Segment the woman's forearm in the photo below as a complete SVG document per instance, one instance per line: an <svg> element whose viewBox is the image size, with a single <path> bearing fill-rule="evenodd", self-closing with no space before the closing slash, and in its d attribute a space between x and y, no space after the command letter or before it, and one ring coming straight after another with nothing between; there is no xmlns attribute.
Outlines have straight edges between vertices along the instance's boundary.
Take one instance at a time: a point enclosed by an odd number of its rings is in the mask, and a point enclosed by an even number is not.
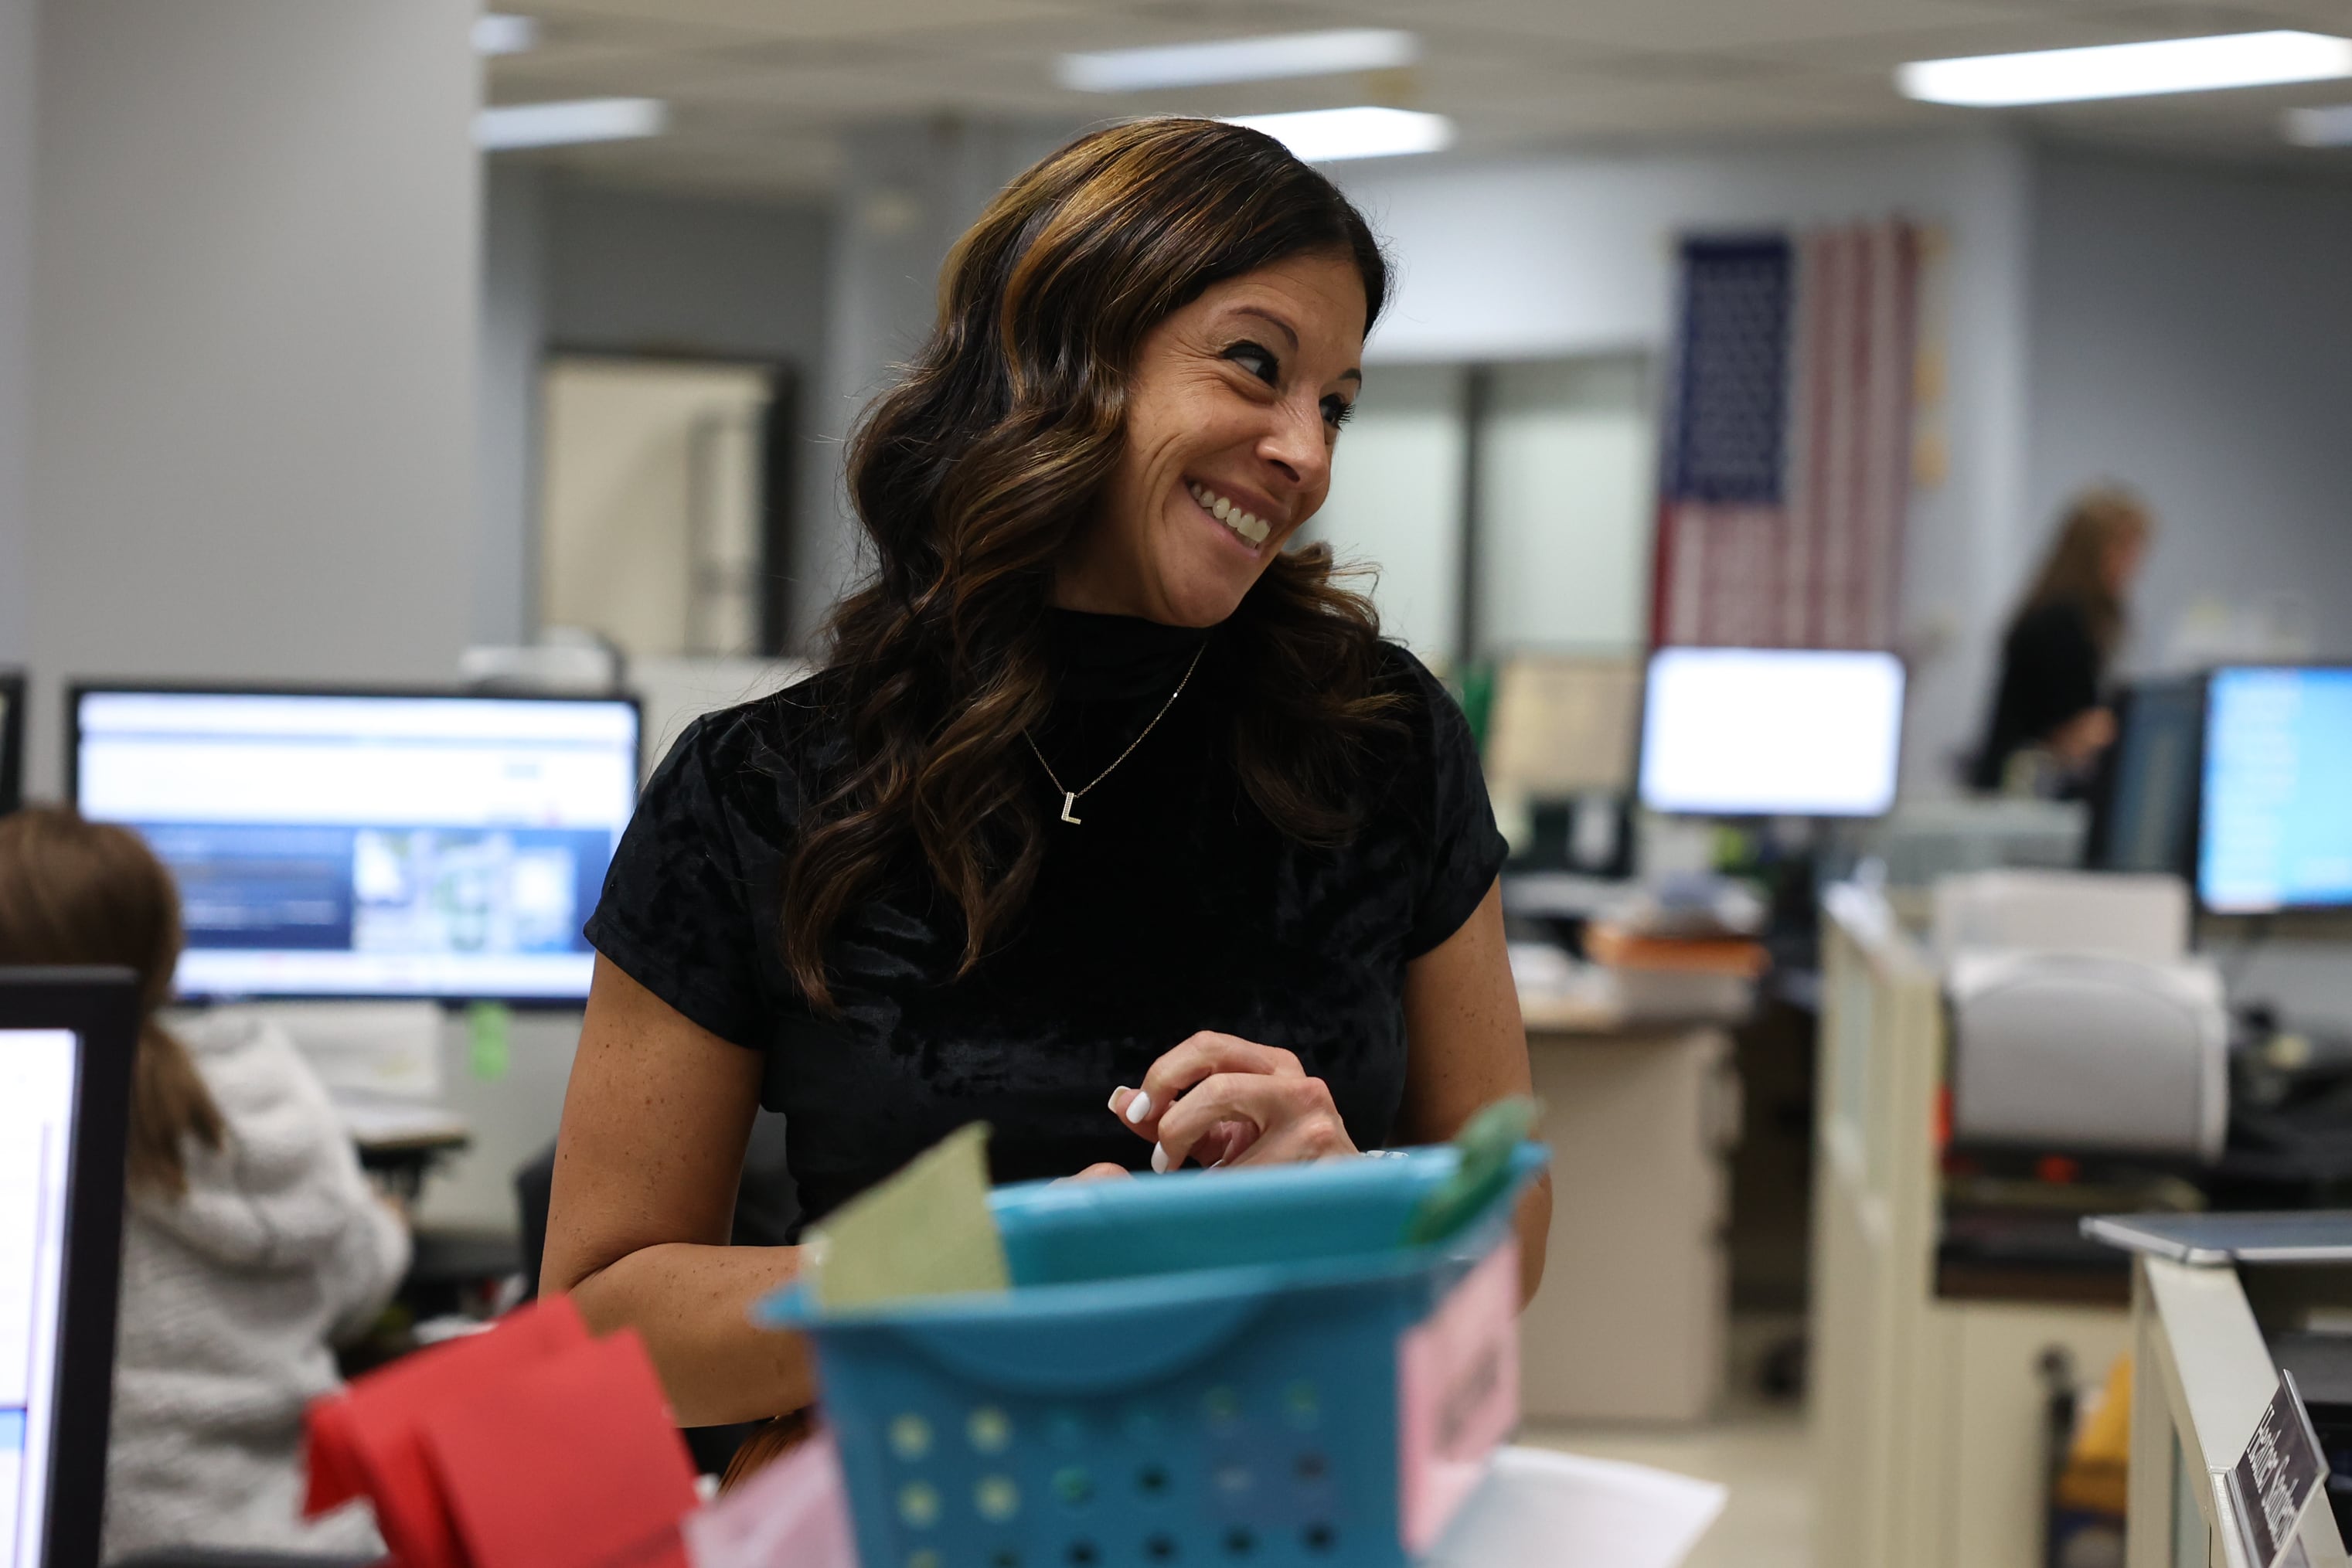
<svg viewBox="0 0 2352 1568"><path fill-rule="evenodd" d="M815 1400L809 1349L800 1335L754 1327L748 1318L750 1304L798 1272L800 1248L740 1248L671 1243L644 1248L577 1281L569 1291L592 1332L602 1334L625 1326L639 1332L680 1425L693 1427L762 1419L803 1408Z"/></svg>
<svg viewBox="0 0 2352 1568"><path fill-rule="evenodd" d="M1533 1300L1541 1283L1544 1271L1552 1205L1551 1179L1549 1171L1540 1174L1518 1199L1515 1221L1520 1249L1521 1300L1522 1308Z"/></svg>

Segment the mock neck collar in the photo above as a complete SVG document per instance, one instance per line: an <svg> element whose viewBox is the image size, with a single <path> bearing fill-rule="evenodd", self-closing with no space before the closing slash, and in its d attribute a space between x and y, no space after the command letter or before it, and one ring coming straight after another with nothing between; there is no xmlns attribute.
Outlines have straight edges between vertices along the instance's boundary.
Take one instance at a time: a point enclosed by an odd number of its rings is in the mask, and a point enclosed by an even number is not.
<svg viewBox="0 0 2352 1568"><path fill-rule="evenodd" d="M1060 694L1083 701L1167 695L1175 686L1212 637L1213 629L1171 626L1136 617L1049 608L1046 613L1046 655Z"/></svg>

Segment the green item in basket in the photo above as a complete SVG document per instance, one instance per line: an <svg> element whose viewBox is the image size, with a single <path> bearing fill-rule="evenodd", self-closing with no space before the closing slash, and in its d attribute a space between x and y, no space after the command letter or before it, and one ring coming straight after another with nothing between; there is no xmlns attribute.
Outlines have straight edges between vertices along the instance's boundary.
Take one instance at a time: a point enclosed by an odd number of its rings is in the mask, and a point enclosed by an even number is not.
<svg viewBox="0 0 2352 1568"><path fill-rule="evenodd" d="M842 1207L809 1234L815 1260L813 1288L818 1305L829 1312L877 1305L908 1298L1008 1290L1011 1280L1002 1237L988 1206L987 1124L972 1123L951 1134L882 1184Z"/></svg>
<svg viewBox="0 0 2352 1568"><path fill-rule="evenodd" d="M1472 1118L1453 1141L1462 1157L1455 1173L1418 1202L1408 1219L1404 1238L1406 1245L1424 1245L1445 1239L1480 1212L1510 1180L1513 1154L1535 1127L1538 1103L1527 1096L1513 1096L1486 1106Z"/></svg>

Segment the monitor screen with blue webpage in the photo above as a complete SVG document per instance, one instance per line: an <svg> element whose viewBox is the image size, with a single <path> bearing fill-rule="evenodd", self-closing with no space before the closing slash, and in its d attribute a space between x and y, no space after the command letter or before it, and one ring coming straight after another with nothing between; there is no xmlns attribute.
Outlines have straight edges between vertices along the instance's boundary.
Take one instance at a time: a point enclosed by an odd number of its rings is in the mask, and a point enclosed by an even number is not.
<svg viewBox="0 0 2352 1568"><path fill-rule="evenodd" d="M2197 881L2201 904L2216 914L2264 914L2289 910L2352 907L2352 667L2233 667L2214 671L2208 684Z"/></svg>
<svg viewBox="0 0 2352 1568"><path fill-rule="evenodd" d="M568 1001L585 998L594 956L580 933L635 800L639 716L633 700L436 694L209 691L82 687L73 695L75 800L86 816L136 827L174 873L182 896L188 943L175 979L183 998L341 997Z"/></svg>

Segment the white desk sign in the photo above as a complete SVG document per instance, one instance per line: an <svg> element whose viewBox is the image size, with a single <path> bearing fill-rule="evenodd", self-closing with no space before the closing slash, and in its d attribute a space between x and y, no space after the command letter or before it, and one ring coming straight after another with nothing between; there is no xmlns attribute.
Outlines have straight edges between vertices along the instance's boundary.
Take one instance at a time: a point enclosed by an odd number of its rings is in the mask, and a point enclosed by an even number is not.
<svg viewBox="0 0 2352 1568"><path fill-rule="evenodd" d="M2291 1375L2281 1372L2279 1386L2257 1423L2242 1455L2229 1470L2216 1475L2217 1490L2225 1493L2249 1562L2256 1568L2275 1568L2306 1562L2298 1540L2298 1528L2307 1508L2322 1491L2329 1469Z"/></svg>

